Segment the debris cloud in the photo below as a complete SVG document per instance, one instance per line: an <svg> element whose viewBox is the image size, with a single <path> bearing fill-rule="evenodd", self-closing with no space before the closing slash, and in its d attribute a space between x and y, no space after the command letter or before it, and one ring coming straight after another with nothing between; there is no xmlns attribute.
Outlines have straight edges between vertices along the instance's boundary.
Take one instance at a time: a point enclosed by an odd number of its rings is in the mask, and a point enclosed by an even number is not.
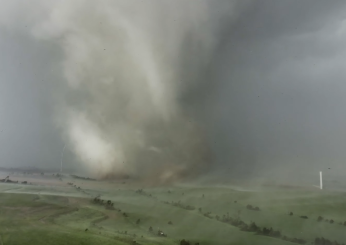
<svg viewBox="0 0 346 245"><path fill-rule="evenodd" d="M23 18L29 23L29 32L36 40L57 42L63 52L63 72L69 89L63 97L56 114L57 121L76 156L91 172L100 177L116 176L130 174L158 180L162 182L200 174L208 170L212 163L212 157L209 149L208 138L203 122L193 113L187 101L189 96L198 97L194 90L202 83L212 83L203 77L212 59L223 28L233 17L237 1L213 3L203 0L197 2L177 1L45 1L27 2L20 8L15 4L8 4L7 12L15 9L23 14ZM8 25L16 20L3 18L2 22ZM197 103L204 99L198 98Z"/></svg>

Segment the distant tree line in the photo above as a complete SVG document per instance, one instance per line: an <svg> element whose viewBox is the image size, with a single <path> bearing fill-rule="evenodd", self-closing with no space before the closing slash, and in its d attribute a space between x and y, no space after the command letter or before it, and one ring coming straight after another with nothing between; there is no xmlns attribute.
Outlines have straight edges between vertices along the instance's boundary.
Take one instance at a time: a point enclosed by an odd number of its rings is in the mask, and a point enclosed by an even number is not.
<svg viewBox="0 0 346 245"><path fill-rule="evenodd" d="M260 211L259 207L256 207L248 204L246 207L248 210L259 211Z"/></svg>
<svg viewBox="0 0 346 245"><path fill-rule="evenodd" d="M115 209L114 207L114 203L110 200L106 200L108 201L98 198L100 197L96 197L93 199L93 203L96 204L102 205L105 206L106 209L109 209L114 210Z"/></svg>
<svg viewBox="0 0 346 245"><path fill-rule="evenodd" d="M78 179L87 180L96 181L96 179L91 178L87 177L83 177L75 175L71 175L71 177Z"/></svg>
<svg viewBox="0 0 346 245"><path fill-rule="evenodd" d="M270 228L263 227L263 228L257 226L255 222L250 222L252 223L248 224L241 220L239 216L235 217L230 217L228 213L227 214L222 216L223 217L216 216L216 219L220 221L231 225L237 227L242 231L249 232L254 232L259 235L268 236L279 239L299 244L305 244L308 242L303 239L297 238L291 238L284 235L278 230L276 230L270 227Z"/></svg>
<svg viewBox="0 0 346 245"><path fill-rule="evenodd" d="M334 224L336 222L332 219L328 219L321 217L323 216L318 216L317 221L320 222L324 221L325 222L330 224ZM346 226L346 221L342 222L337 223L340 225Z"/></svg>
<svg viewBox="0 0 346 245"><path fill-rule="evenodd" d="M166 204L181 208L187 210L191 211L197 209L193 206L189 205L185 205L180 202L181 201L176 202L170 201L172 202L165 201L162 203Z"/></svg>
<svg viewBox="0 0 346 245"><path fill-rule="evenodd" d="M207 212L203 214L204 216L208 218L213 219L213 215L212 217L211 212Z"/></svg>
<svg viewBox="0 0 346 245"><path fill-rule="evenodd" d="M335 242L329 240L322 237L321 238L317 237L318 238L315 238L314 244L317 245L346 245L343 243L338 243L337 241L333 241Z"/></svg>
<svg viewBox="0 0 346 245"><path fill-rule="evenodd" d="M148 197L156 199L156 197L153 197L152 194L150 194L146 192L142 189L139 189L135 191L137 193Z"/></svg>
<svg viewBox="0 0 346 245"><path fill-rule="evenodd" d="M193 243L190 242L184 239L180 241L180 245L193 245L194 244ZM198 241L197 243L195 243L194 245L199 245Z"/></svg>

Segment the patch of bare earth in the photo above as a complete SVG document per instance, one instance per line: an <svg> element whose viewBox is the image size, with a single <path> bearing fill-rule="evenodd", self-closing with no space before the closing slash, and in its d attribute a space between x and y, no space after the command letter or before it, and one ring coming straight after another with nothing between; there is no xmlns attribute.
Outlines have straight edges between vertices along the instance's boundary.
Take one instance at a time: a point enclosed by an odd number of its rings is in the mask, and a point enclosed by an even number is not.
<svg viewBox="0 0 346 245"><path fill-rule="evenodd" d="M83 198L68 197L68 204L71 205L77 205L75 206L81 205L85 205L90 204L90 200Z"/></svg>

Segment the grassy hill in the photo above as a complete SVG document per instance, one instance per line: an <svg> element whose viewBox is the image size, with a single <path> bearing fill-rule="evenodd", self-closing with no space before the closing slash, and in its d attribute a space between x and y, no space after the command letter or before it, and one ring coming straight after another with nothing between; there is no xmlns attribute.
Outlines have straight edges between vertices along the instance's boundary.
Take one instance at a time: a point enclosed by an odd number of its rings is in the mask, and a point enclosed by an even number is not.
<svg viewBox="0 0 346 245"><path fill-rule="evenodd" d="M73 180L80 188L66 185L56 186L44 186L0 184L0 244L156 244L179 244L182 239L188 240L193 244L252 244L262 245L298 244L286 240L295 238L303 240L308 244L312 243L316 237L323 237L341 244L346 242L346 226L343 225L346 220L346 194L338 192L326 192L312 189L273 187L267 187L260 190L243 191L228 187L179 186L160 188L146 188L142 190L140 186L135 184L107 183L93 183L86 181ZM263 233L264 227L280 232L280 236L274 237ZM99 200L110 201L113 206L98 203L93 199L100 194ZM163 231L167 236L158 236L158 230ZM322 221L316 221L319 216L323 217ZM255 223L257 231L252 230ZM253 208L246 208L249 204ZM148 231L151 226L153 231ZM257 206L259 211L254 210Z"/></svg>

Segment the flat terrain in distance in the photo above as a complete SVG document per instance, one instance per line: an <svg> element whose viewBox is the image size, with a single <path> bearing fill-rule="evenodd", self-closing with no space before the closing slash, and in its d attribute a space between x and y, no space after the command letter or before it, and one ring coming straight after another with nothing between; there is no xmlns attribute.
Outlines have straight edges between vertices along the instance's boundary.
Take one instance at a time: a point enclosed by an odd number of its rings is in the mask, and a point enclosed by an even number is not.
<svg viewBox="0 0 346 245"><path fill-rule="evenodd" d="M17 244L27 244L43 245L56 244L179 244L183 238L192 244L209 245L227 244L254 245L315 244L316 237L323 237L339 244L346 243L346 194L342 192L321 191L316 188L305 188L278 186L269 186L255 189L233 186L178 185L156 188L146 188L130 180L114 182L85 180L66 177L60 179L54 176L42 176L38 175L26 176L10 176L11 180L28 180L30 184L20 184L0 183L0 245ZM159 235L159 230L167 236Z"/></svg>

